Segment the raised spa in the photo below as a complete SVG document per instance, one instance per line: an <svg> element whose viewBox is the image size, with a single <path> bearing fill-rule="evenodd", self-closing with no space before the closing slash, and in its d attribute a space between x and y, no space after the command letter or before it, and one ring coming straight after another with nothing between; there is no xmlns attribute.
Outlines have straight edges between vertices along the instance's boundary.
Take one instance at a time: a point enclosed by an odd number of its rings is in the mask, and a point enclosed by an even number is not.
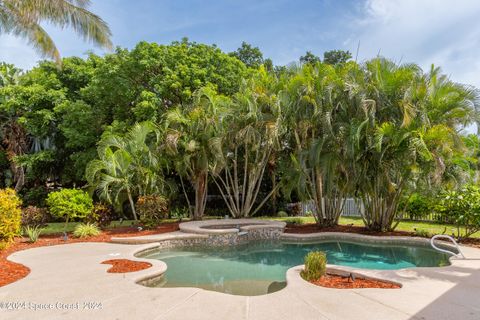
<svg viewBox="0 0 480 320"><path fill-rule="evenodd" d="M251 242L242 245L225 247L197 247L164 249L146 253L141 257L162 260L167 264L167 271L163 276L155 281L150 281L148 286L161 287L195 287L237 295L260 295L280 290L286 285L286 271L293 266L301 265L306 254L313 250L320 250L327 253L328 263L337 265L368 269L397 269L417 267L436 267L449 265L449 255L435 251L425 246L401 245L377 245L370 243L338 241L329 240L315 243L283 243L279 241L259 242Z"/></svg>

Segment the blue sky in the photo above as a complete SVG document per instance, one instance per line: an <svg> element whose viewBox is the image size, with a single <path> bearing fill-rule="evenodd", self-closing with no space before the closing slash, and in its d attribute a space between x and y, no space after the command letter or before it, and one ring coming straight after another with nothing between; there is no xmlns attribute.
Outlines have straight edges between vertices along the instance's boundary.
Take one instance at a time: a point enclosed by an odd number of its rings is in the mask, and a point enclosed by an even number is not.
<svg viewBox="0 0 480 320"><path fill-rule="evenodd" d="M358 57L360 61L380 54L397 61L419 63L425 70L432 62L440 66L456 81L480 86L480 21L480 1L476 0L308 0L246 0L240 1L227 0L217 1L197 0L175 1L135 0L93 0L91 10L103 17L112 28L114 45L131 48L138 42L142 40L166 43L186 37L194 41L217 45L225 51L234 51L244 40L260 48L266 57L272 58L275 64L287 64L297 59L308 50L320 56L327 50L336 49L350 50L354 55L360 42ZM0 60L16 64L25 69L31 68L40 58L23 40L3 34L0 38ZM89 49L99 53L104 52L84 42L69 30L60 30L50 26L46 26L57 44L63 56L83 56Z"/></svg>

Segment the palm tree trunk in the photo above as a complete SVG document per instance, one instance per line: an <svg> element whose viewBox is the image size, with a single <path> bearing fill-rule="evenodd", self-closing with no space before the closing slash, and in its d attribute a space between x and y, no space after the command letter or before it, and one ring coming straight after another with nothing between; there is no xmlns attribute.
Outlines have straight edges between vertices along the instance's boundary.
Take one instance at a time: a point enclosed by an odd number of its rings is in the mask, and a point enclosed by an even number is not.
<svg viewBox="0 0 480 320"><path fill-rule="evenodd" d="M135 207L131 193L130 188L127 188L127 193L130 205L131 205L132 213L133 211L134 220L137 221L138 219L136 212Z"/></svg>
<svg viewBox="0 0 480 320"><path fill-rule="evenodd" d="M201 172L198 176L195 182L195 201L194 220L200 220L203 216L206 202L207 190L207 173L205 172Z"/></svg>

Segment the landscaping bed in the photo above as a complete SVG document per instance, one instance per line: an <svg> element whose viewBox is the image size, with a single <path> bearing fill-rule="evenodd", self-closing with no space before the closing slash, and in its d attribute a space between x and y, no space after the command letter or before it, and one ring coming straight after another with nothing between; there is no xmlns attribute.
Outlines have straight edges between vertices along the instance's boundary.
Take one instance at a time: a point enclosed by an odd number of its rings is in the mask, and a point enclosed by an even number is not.
<svg viewBox="0 0 480 320"><path fill-rule="evenodd" d="M106 271L109 273L124 273L140 271L146 269L151 268L152 264L145 262L134 261L126 259L114 259L110 260L104 261L100 264L110 264L113 266Z"/></svg>
<svg viewBox="0 0 480 320"><path fill-rule="evenodd" d="M331 227L321 227L314 223L310 224L300 224L302 225L294 224L287 224L287 225L284 231L286 233L300 234L304 234L322 232L333 232L354 233L367 235L378 236L411 236L414 234L411 232L403 231L381 232L371 231L364 227L357 226L351 225L339 225Z"/></svg>
<svg viewBox="0 0 480 320"><path fill-rule="evenodd" d="M37 247L57 245L85 242L109 242L112 237L122 237L137 236L166 233L179 230L178 225L180 224L175 222L176 223L165 223L154 229L144 230L139 231L137 227L133 226L127 227L119 227L102 231L101 235L83 238L73 238L70 234L66 241L62 239L62 234L43 236L40 237L37 242L33 243L28 242L28 239L23 237L16 238L14 243L13 243L6 249L0 251L0 287L7 285L23 278L29 274L30 270L29 268L23 265L9 261L7 257L11 254L18 251L29 249Z"/></svg>
<svg viewBox="0 0 480 320"><path fill-rule="evenodd" d="M328 274L323 276L318 280L310 281L310 283L320 286L329 288L342 289L351 289L370 288L393 289L398 289L402 287L400 285L385 281L370 279L360 278L356 278L353 282L350 278L332 274Z"/></svg>

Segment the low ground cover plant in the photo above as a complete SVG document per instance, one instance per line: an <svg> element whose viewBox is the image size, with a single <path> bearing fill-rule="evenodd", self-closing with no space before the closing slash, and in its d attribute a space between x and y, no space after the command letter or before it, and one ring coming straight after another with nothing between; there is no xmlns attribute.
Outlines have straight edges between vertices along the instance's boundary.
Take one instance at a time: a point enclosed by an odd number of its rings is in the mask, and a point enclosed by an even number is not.
<svg viewBox="0 0 480 320"><path fill-rule="evenodd" d="M99 235L101 232L99 228L94 224L89 223L83 224L84 223L77 225L73 233L74 237L81 238L82 238Z"/></svg>
<svg viewBox="0 0 480 320"><path fill-rule="evenodd" d="M28 242L33 243L37 242L38 239L42 231L42 228L38 225L34 225L36 226L26 226L24 229L24 236L25 234L28 238Z"/></svg>

